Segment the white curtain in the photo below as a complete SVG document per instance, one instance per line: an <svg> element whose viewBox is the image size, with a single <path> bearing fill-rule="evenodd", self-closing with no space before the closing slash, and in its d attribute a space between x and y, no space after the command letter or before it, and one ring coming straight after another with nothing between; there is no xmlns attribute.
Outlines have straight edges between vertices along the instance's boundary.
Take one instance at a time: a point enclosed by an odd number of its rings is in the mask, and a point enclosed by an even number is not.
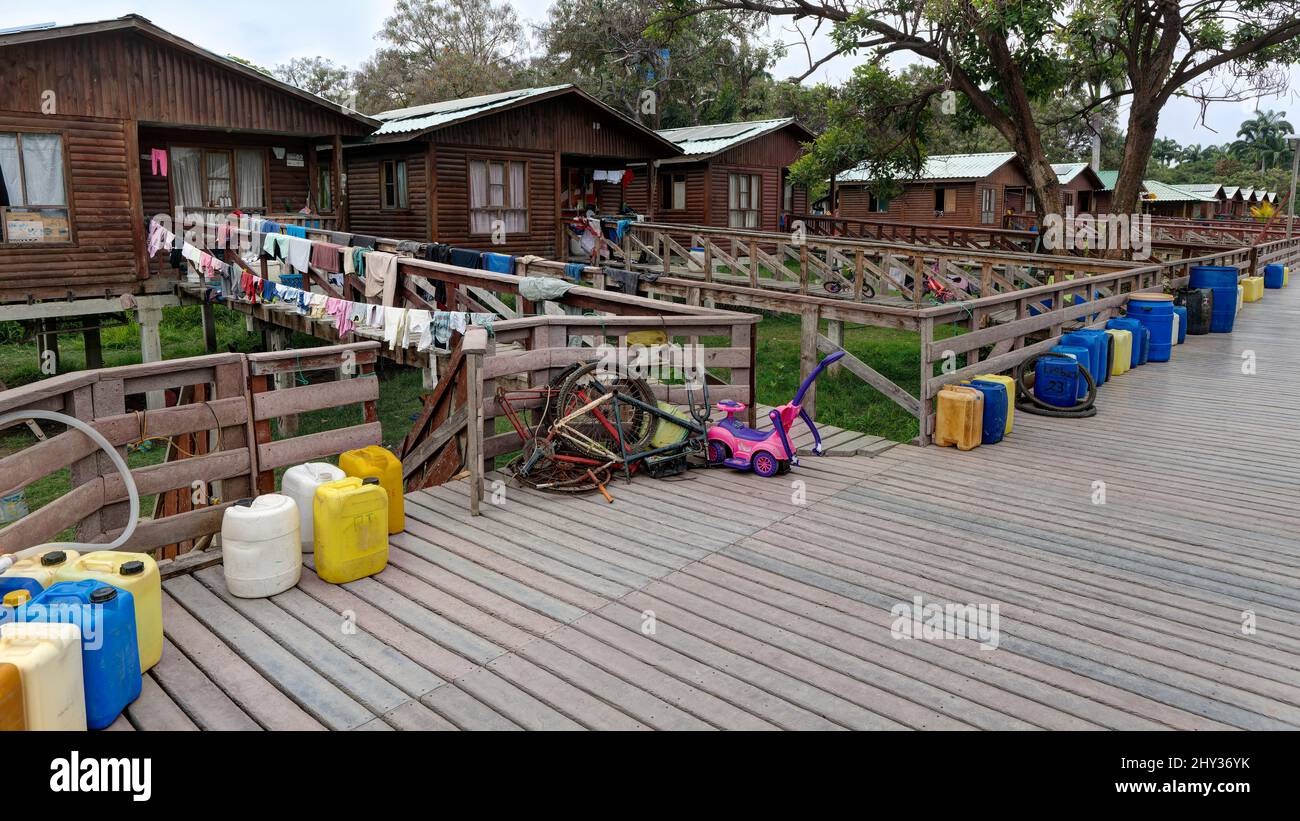
<svg viewBox="0 0 1300 821"><path fill-rule="evenodd" d="M206 153L207 171L207 203L210 207L227 208L233 206L233 193L231 183L231 156L224 152L212 151Z"/></svg>
<svg viewBox="0 0 1300 821"><path fill-rule="evenodd" d="M20 177L20 168L16 134L0 134L0 176L7 192L9 205L18 206L25 205Z"/></svg>
<svg viewBox="0 0 1300 821"><path fill-rule="evenodd" d="M488 203L488 177L487 164L482 161L471 161L470 166L470 223L471 233L478 234L491 233L492 213L486 210Z"/></svg>
<svg viewBox="0 0 1300 821"><path fill-rule="evenodd" d="M184 208L201 208L206 205L203 193L202 157L201 150L194 148L172 148L169 170L176 198L175 205Z"/></svg>
<svg viewBox="0 0 1300 821"><path fill-rule="evenodd" d="M62 143L62 136L55 134L24 134L22 140L24 177L26 182L28 203L35 205L66 205Z"/></svg>
<svg viewBox="0 0 1300 821"><path fill-rule="evenodd" d="M236 152L236 178L238 189L238 208L243 209L263 210L265 206L264 183L264 151L255 149L241 149Z"/></svg>
<svg viewBox="0 0 1300 821"><path fill-rule="evenodd" d="M511 163L509 167L510 171L509 188L510 194L509 201L513 207L505 215L506 231L512 233L522 233L528 231L528 220L526 182L526 165L522 163Z"/></svg>

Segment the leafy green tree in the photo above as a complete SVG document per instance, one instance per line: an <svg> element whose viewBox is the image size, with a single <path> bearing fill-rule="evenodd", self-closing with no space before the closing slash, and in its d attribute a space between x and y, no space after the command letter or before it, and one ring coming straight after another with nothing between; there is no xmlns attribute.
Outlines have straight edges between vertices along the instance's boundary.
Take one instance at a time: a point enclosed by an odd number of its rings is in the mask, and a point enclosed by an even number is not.
<svg viewBox="0 0 1300 821"><path fill-rule="evenodd" d="M285 64L277 65L272 72L273 76L294 86L339 104L355 107L356 99L356 91L352 73L344 66L336 64L327 58L317 56L308 58L294 58Z"/></svg>

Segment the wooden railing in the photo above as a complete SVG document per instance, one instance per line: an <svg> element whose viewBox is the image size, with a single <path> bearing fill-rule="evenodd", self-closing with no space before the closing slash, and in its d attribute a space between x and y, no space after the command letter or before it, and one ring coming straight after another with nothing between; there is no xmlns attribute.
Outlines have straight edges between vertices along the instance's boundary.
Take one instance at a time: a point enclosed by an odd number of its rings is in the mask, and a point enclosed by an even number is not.
<svg viewBox="0 0 1300 821"><path fill-rule="evenodd" d="M1066 325L1078 323L1085 327L1102 327L1127 301L1132 293L1156 291L1185 284L1192 265L1233 265L1246 275L1258 274L1266 263L1277 262L1293 265L1300 261L1300 239L1285 240L1095 276L1086 279L1057 282L1021 291L922 309L917 313L921 338L921 394L916 408L921 442L928 442L934 428L933 400L942 387L984 373L1006 372L1056 344ZM954 324L962 333L942 339L936 338L936 327ZM988 322L1000 313L1002 321L995 325ZM957 363L957 357L964 357L964 364Z"/></svg>
<svg viewBox="0 0 1300 821"><path fill-rule="evenodd" d="M159 438L168 440L187 435L207 437L208 453L131 469L140 497L177 491L199 494L201 502L190 511L140 522L124 549L147 552L219 532L223 510L237 499L273 489L273 470L287 465L337 454L343 450L381 442L373 405L379 390L372 371L376 344L366 343L255 355L222 354L63 374L0 393L0 413L37 409L55 410L89 423L127 458L127 445ZM11 494L48 475L70 467L71 491L0 531L0 552L7 553L47 541L73 526L80 542L109 542L122 533L129 515L126 486L108 458L84 433L71 429L0 459L0 494ZM301 437L274 440L269 421L280 415L363 403L366 417L362 424ZM208 398L145 412L143 394L151 391L176 390L200 385ZM327 369L339 372L342 378L272 391L268 381L275 372L299 374Z"/></svg>
<svg viewBox="0 0 1300 821"><path fill-rule="evenodd" d="M783 224L792 230L794 225L801 223L809 233L820 236L866 239L898 243L1006 250L1016 252L1031 252L1036 250L1038 235L1033 231L1010 229L996 225L984 226L957 226L935 223L916 223L883 219L877 220L847 218L810 214L785 214Z"/></svg>

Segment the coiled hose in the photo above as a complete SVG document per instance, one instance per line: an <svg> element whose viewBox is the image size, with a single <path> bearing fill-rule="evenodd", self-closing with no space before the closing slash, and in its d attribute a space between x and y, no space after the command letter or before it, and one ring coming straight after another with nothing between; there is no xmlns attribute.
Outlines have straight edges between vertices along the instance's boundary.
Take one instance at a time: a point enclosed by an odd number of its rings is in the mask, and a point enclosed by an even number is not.
<svg viewBox="0 0 1300 821"><path fill-rule="evenodd" d="M76 543L46 543L0 556L0 574L11 567L15 559L28 557L48 549L69 549L86 551L115 550L126 544L133 534L138 522L139 494L129 468L121 456L99 432L83 421L58 412L33 409L0 415L0 429L12 423L34 418L60 423L81 431L105 452L122 477L128 494L130 509L128 522L120 535L110 543L104 544Z"/></svg>
<svg viewBox="0 0 1300 821"><path fill-rule="evenodd" d="M1047 353L1036 355L1022 362L1017 368L1014 376L1017 389L1016 409L1027 413L1060 418L1084 418L1096 415L1095 401L1097 390L1096 383L1086 367L1079 366L1079 370L1087 381L1088 391L1085 397L1071 407L1059 407L1039 400L1033 393L1033 384L1036 362L1043 358L1059 358L1074 362L1074 358L1058 353Z"/></svg>

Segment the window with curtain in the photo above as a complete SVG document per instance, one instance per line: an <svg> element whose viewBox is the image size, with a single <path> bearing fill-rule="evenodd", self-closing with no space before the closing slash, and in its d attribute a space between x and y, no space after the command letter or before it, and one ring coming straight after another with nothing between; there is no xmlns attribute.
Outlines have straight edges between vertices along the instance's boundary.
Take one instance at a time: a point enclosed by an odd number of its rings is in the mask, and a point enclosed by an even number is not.
<svg viewBox="0 0 1300 821"><path fill-rule="evenodd" d="M996 190L992 188L981 188L980 192L981 196L981 222L984 224L990 224L995 223L997 219L996 210Z"/></svg>
<svg viewBox="0 0 1300 821"><path fill-rule="evenodd" d="M687 205L687 183L685 174L663 174L660 179L660 210L684 210Z"/></svg>
<svg viewBox="0 0 1300 821"><path fill-rule="evenodd" d="M957 212L957 192L955 188L941 188L934 188L934 209L936 213L940 214Z"/></svg>
<svg viewBox="0 0 1300 821"><path fill-rule="evenodd" d="M0 205L4 210L1 242L70 242L71 238L62 134L54 133L0 132Z"/></svg>
<svg viewBox="0 0 1300 821"><path fill-rule="evenodd" d="M746 228L758 228L760 224L760 204L761 176L748 174L729 174L729 227Z"/></svg>
<svg viewBox="0 0 1300 821"><path fill-rule="evenodd" d="M470 202L470 228L472 234L488 234L492 232L494 222L500 219L506 233L525 233L528 226L527 163L519 161L491 160L471 160L469 164Z"/></svg>
<svg viewBox="0 0 1300 821"><path fill-rule="evenodd" d="M876 213L883 213L888 211L889 203L889 199L879 197L873 193L869 193L868 198L868 211Z"/></svg>
<svg viewBox="0 0 1300 821"><path fill-rule="evenodd" d="M266 154L264 149L238 149L235 155L236 162L235 175L238 196L237 201L241 211L260 211L266 209L265 184Z"/></svg>
<svg viewBox="0 0 1300 821"><path fill-rule="evenodd" d="M381 207L388 210L401 210L409 207L407 165L405 160L386 160L381 163Z"/></svg>

